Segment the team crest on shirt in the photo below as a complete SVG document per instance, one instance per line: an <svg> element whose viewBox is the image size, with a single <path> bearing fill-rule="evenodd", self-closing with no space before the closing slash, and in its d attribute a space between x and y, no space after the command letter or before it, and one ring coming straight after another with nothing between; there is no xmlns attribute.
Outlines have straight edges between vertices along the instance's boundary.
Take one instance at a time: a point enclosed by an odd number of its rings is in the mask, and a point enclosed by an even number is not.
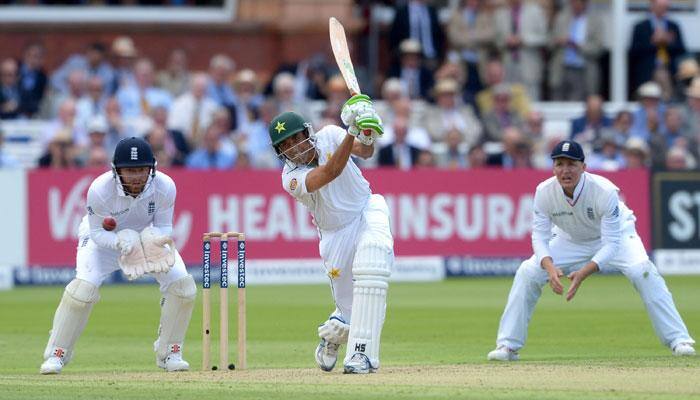
<svg viewBox="0 0 700 400"><path fill-rule="evenodd" d="M587 210L587 215L590 220L594 220L594 214L593 209L592 207L588 207Z"/></svg>
<svg viewBox="0 0 700 400"><path fill-rule="evenodd" d="M155 211L155 203L154 201L150 201L148 204L148 214L149 216L153 214Z"/></svg>
<svg viewBox="0 0 700 400"><path fill-rule="evenodd" d="M290 182L289 187L291 191L295 191L295 190L297 187L298 183L296 179L297 178L293 178Z"/></svg>
<svg viewBox="0 0 700 400"><path fill-rule="evenodd" d="M334 279L336 279L340 277L341 272L339 268L331 268L331 269L328 273L329 278Z"/></svg>

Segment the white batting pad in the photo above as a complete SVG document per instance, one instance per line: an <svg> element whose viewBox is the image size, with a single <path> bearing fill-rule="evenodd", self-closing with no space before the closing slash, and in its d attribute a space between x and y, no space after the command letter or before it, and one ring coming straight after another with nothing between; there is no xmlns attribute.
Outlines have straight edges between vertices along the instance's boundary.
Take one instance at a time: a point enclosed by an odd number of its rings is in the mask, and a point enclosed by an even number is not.
<svg viewBox="0 0 700 400"><path fill-rule="evenodd" d="M352 314L345 363L349 361L354 353L364 353L368 358L373 369L379 368L379 353L381 332L385 317L388 280L393 262L393 252L392 247L382 241L374 241L366 240L359 243L352 270L354 277Z"/></svg>
<svg viewBox="0 0 700 400"><path fill-rule="evenodd" d="M53 326L51 332L49 340L44 353L44 360L52 356L56 356L63 359L64 364L67 364L71 359L75 343L86 326L89 316L93 306L99 299L99 288L92 283L79 279L73 279L67 286L54 316Z"/></svg>
<svg viewBox="0 0 700 400"><path fill-rule="evenodd" d="M155 345L155 350L159 358L163 359L169 354L170 350L173 345L182 346L192 313L196 294L196 286L194 280L191 275L189 275L174 282L169 285L162 300L161 309L161 315L159 331L159 337Z"/></svg>

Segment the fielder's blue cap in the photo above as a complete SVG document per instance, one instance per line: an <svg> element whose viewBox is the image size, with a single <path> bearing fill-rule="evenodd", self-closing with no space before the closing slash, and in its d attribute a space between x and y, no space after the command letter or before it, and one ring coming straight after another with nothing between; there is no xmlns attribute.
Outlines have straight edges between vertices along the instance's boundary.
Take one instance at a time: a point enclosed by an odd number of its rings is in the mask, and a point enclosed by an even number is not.
<svg viewBox="0 0 700 400"><path fill-rule="evenodd" d="M582 148L580 144L574 141L566 140L558 143L554 148L551 153L551 158L554 159L563 157L578 161L584 161L585 159L584 153Z"/></svg>

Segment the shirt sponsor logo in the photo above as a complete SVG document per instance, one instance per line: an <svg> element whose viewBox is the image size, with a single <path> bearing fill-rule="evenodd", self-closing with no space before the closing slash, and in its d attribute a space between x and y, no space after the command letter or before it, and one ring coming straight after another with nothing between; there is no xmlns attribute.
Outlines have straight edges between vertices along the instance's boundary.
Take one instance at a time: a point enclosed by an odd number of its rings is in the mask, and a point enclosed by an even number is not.
<svg viewBox="0 0 700 400"><path fill-rule="evenodd" d="M87 206L87 211L89 215L93 215L95 214L93 208L91 206Z"/></svg>
<svg viewBox="0 0 700 400"><path fill-rule="evenodd" d="M571 216L573 216L573 212L569 211L559 211L561 212L556 212L552 214L552 217Z"/></svg>
<svg viewBox="0 0 700 400"><path fill-rule="evenodd" d="M619 206L616 206L612 213L612 216L617 218L619 215Z"/></svg>
<svg viewBox="0 0 700 400"><path fill-rule="evenodd" d="M126 209L114 212L110 212L110 215L113 216L117 216L122 215L128 212L129 210L129 208L126 208Z"/></svg>

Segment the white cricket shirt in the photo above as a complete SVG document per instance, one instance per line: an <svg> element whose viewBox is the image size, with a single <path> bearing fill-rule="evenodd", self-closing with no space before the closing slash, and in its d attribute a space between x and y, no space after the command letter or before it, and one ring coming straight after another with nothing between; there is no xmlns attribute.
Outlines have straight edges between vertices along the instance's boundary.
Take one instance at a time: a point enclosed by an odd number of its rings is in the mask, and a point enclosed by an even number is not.
<svg viewBox="0 0 700 400"><path fill-rule="evenodd" d="M285 165L282 174L282 184L284 189L296 199L306 206L312 215L315 223L319 229L332 231L344 226L360 216L365 208L371 194L370 186L353 160L350 158L339 176L312 194L306 190L306 176L315 167L309 166L302 166L292 167ZM338 148L347 134L346 130L334 125L328 125L316 133L316 149L318 153L318 165L325 165L331 156Z"/></svg>
<svg viewBox="0 0 700 400"><path fill-rule="evenodd" d="M550 256L549 243L553 232L574 243L588 242L600 239L602 246L592 259L599 267L612 260L618 250L624 221L636 220L632 212L619 198L619 188L602 176L584 172L574 191L573 199L566 196L556 177L552 177L539 184L536 190L533 208L532 242L538 265L544 257Z"/></svg>
<svg viewBox="0 0 700 400"><path fill-rule="evenodd" d="M88 235L98 246L109 249L117 250L118 239L115 232L127 228L140 232L148 226L152 225L160 229L163 234L171 235L176 189L174 181L167 175L158 171L154 178L150 178L145 191L136 198L126 195L113 176L112 170L102 174L93 181L88 190L86 203L87 213L81 222L79 229L79 237L85 241ZM114 231L107 231L102 228L103 219L109 216L113 217L118 224Z"/></svg>

